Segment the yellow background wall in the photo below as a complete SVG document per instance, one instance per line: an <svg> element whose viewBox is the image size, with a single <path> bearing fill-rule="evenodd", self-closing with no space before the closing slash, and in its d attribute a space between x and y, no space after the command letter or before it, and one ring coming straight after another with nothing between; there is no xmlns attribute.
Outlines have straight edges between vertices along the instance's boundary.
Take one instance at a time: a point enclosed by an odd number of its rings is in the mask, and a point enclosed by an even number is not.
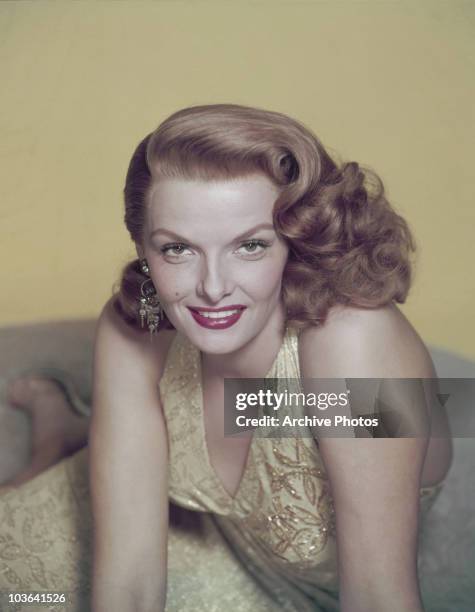
<svg viewBox="0 0 475 612"><path fill-rule="evenodd" d="M410 222L419 246L415 285L403 310L426 341L475 358L474 333L475 290L473 280L475 209L473 200L474 50L475 3L458 2L307 1L195 2L0 2L0 139L1 290L0 324L97 315L123 265L135 253L122 222L121 192L129 159L137 142L174 110L194 104L232 102L259 106L294 115L313 129L332 153L373 167L384 180L390 201Z"/></svg>

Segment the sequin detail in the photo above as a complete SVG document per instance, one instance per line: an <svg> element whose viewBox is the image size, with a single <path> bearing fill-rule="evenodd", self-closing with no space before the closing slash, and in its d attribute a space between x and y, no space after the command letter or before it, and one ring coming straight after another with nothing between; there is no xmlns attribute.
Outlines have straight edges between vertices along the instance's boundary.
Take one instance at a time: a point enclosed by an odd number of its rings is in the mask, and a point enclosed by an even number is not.
<svg viewBox="0 0 475 612"><path fill-rule="evenodd" d="M186 508L215 513L231 519L250 535L270 555L287 565L291 563L300 566L316 566L329 538L334 538L334 514L328 481L313 438L253 438L241 483L234 498L228 494L211 466L207 452L202 416L202 392L199 371L199 353L186 338L177 334L171 347L160 389L169 435L170 462L171 466L169 476L170 495L174 502ZM266 378L286 380L300 378L298 359L298 339L294 331L287 329L281 348Z"/></svg>

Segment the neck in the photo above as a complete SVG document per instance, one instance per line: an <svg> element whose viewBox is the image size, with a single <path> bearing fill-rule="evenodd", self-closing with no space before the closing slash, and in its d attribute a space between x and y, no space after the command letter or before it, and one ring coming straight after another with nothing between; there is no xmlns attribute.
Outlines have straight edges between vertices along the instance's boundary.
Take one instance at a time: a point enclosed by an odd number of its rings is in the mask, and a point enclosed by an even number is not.
<svg viewBox="0 0 475 612"><path fill-rule="evenodd" d="M234 352L224 355L213 355L202 353L201 358L202 373L207 377L218 378L264 378L269 371L281 347L286 327L285 316L282 308L276 317L269 320L264 329L246 344Z"/></svg>

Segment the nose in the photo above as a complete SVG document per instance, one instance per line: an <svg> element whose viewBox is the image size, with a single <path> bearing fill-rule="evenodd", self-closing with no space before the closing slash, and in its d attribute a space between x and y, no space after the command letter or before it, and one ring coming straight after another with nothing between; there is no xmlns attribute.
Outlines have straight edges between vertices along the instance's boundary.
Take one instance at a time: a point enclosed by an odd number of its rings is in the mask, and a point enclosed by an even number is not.
<svg viewBox="0 0 475 612"><path fill-rule="evenodd" d="M197 288L197 295L206 299L213 304L217 304L225 297L231 295L232 291L232 281L231 274L227 271L222 258L223 257L216 257L203 259L202 268Z"/></svg>

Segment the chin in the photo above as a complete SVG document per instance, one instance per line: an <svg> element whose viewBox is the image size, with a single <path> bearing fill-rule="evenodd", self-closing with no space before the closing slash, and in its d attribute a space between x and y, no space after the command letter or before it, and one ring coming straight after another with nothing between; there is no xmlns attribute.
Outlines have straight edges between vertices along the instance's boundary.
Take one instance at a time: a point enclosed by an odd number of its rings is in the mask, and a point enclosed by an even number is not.
<svg viewBox="0 0 475 612"><path fill-rule="evenodd" d="M208 333L208 336L206 337L193 334L188 336L192 343L204 353L211 354L222 354L222 355L234 352L244 344L242 335L230 337L228 334L226 338L225 336L226 332L221 331Z"/></svg>

